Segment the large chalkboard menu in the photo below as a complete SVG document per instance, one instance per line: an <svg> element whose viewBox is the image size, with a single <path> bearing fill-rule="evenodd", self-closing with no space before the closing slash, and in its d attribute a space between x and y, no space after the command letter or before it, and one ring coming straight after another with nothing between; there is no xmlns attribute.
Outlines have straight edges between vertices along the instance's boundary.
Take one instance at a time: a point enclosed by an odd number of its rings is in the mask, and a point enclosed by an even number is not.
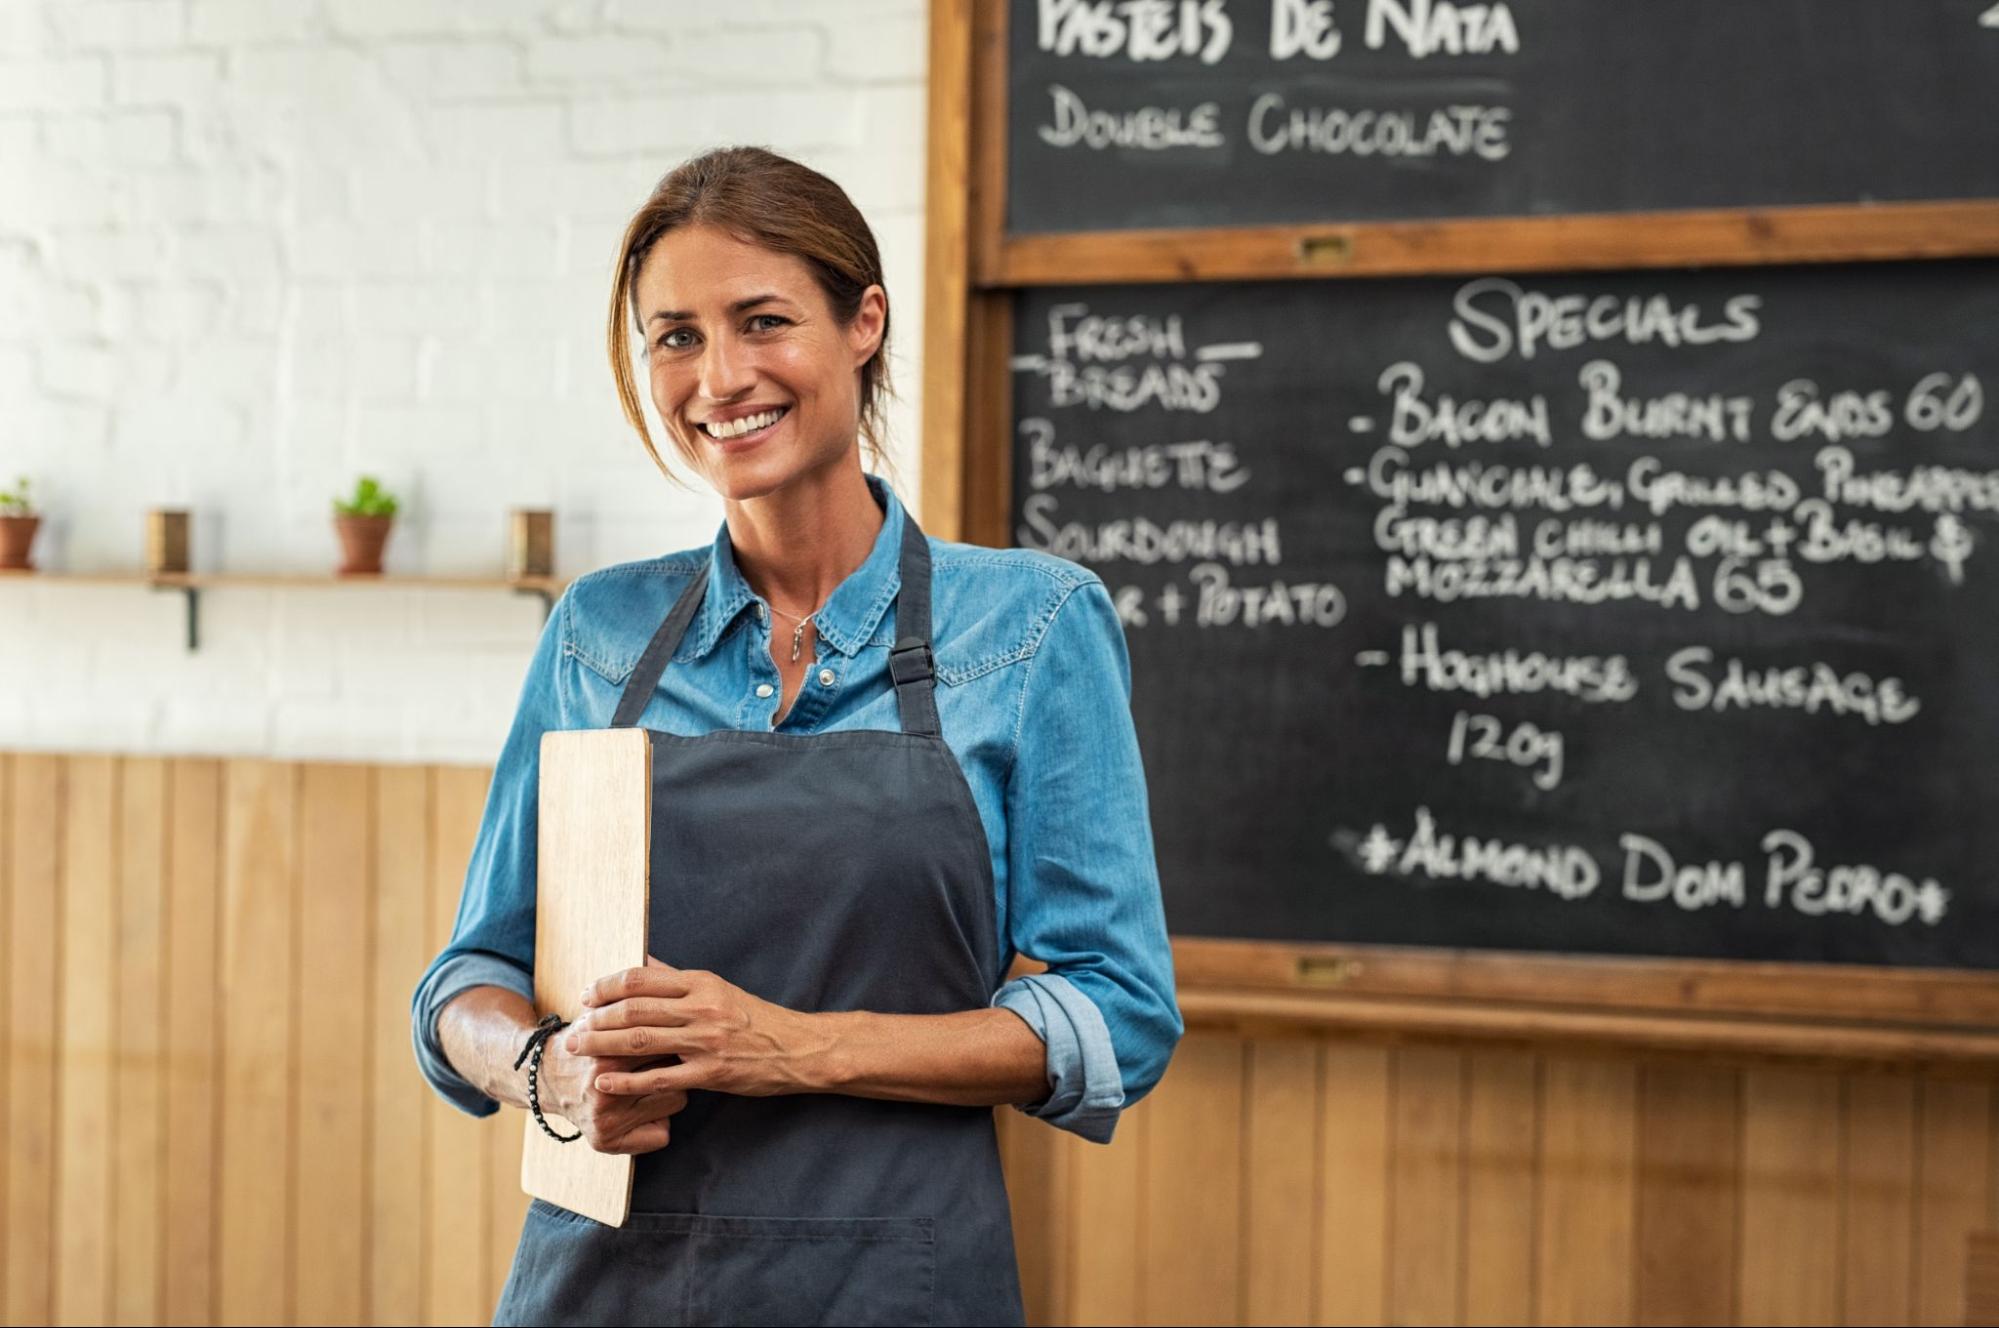
<svg viewBox="0 0 1999 1328"><path fill-rule="evenodd" d="M1553 214L1999 196L1999 5L1989 0L1354 0L1014 0L1007 25L1005 227L1011 234L1348 220Z"/></svg>
<svg viewBox="0 0 1999 1328"><path fill-rule="evenodd" d="M1929 966L1999 966L1999 415L1999 260L1541 276L1043 288L1014 295L1011 538L1098 570L1123 612L1170 926L1179 935ZM1968 5L1740 4L1782 16L1824 8L1941 33ZM1515 4L1524 45L1534 14L1585 7ZM1817 50L1832 62L1851 34L1828 33Z"/></svg>

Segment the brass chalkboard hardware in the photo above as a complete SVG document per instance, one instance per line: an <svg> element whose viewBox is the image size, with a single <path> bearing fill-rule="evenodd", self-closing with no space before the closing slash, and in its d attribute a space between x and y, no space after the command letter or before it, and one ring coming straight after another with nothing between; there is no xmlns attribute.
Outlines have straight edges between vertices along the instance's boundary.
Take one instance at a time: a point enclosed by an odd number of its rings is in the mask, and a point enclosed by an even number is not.
<svg viewBox="0 0 1999 1328"><path fill-rule="evenodd" d="M1359 960L1327 956L1302 956L1297 959L1295 975L1298 983L1319 986L1332 986L1341 985L1358 976L1364 967Z"/></svg>
<svg viewBox="0 0 1999 1328"><path fill-rule="evenodd" d="M1353 258L1353 243L1350 235L1343 233L1301 236L1297 242L1297 254L1301 265L1322 267L1347 265Z"/></svg>

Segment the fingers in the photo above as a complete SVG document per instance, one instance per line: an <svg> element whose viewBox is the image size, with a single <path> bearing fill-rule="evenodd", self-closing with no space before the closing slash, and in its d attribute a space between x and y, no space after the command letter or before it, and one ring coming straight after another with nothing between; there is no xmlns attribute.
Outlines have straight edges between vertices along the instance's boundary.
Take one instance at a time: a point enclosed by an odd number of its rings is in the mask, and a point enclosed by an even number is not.
<svg viewBox="0 0 1999 1328"><path fill-rule="evenodd" d="M624 969L599 979L584 990L580 998L582 1006L589 1008L636 996L677 996L687 994L693 971L677 969L654 960L643 966Z"/></svg>
<svg viewBox="0 0 1999 1328"><path fill-rule="evenodd" d="M684 1025L692 1021L694 1014L681 997L648 997L627 998L587 1010L572 1027L597 1030L620 1029L646 1025L671 1027Z"/></svg>
<svg viewBox="0 0 1999 1328"><path fill-rule="evenodd" d="M540 1073L540 1099L545 1108L556 1110L578 1124L590 1114L585 1104L595 1076L607 1070L619 1071L645 1069L660 1062L655 1058L580 1056L570 1052L560 1036L549 1040Z"/></svg>
<svg viewBox="0 0 1999 1328"><path fill-rule="evenodd" d="M600 1152L616 1154L634 1154L654 1151L668 1145L671 1133L670 1118L686 1107L687 1093L677 1090L669 1090L643 1097L607 1099L609 1104L594 1117L592 1146Z"/></svg>
<svg viewBox="0 0 1999 1328"><path fill-rule="evenodd" d="M677 1089L641 1096L596 1095L597 1106L593 1117L601 1134L612 1138L641 1125L665 1120L679 1113L686 1106L687 1094Z"/></svg>
<svg viewBox="0 0 1999 1328"><path fill-rule="evenodd" d="M565 1035L565 1048L577 1056L608 1057L656 1057L669 1054L682 1055L706 1049L710 1036L683 1028L641 1025L627 1028L598 1030L576 1025Z"/></svg>
<svg viewBox="0 0 1999 1328"><path fill-rule="evenodd" d="M648 1122L663 1120L679 1113L687 1105L688 1093L680 1090L666 1090L642 1097L617 1100L630 1101L637 1121Z"/></svg>
<svg viewBox="0 0 1999 1328"><path fill-rule="evenodd" d="M593 1145L598 1152L613 1154L640 1154L658 1150L667 1146L670 1138L670 1125L666 1120L660 1120L639 1125L615 1137Z"/></svg>
<svg viewBox="0 0 1999 1328"><path fill-rule="evenodd" d="M599 1093L620 1097L634 1097L657 1093L679 1093L684 1107L685 1090L698 1086L699 1069L685 1064L675 1065L640 1071L615 1071L599 1073L590 1085Z"/></svg>
<svg viewBox="0 0 1999 1328"><path fill-rule="evenodd" d="M688 1107L688 1094L678 1087L636 1097L604 1092L586 1079L576 1113L564 1114L598 1152L646 1152L647 1148L625 1148L619 1144L640 1129L665 1122ZM583 1064L639 1064L643 1062L603 1062ZM663 1138L649 1147L660 1148L664 1142Z"/></svg>

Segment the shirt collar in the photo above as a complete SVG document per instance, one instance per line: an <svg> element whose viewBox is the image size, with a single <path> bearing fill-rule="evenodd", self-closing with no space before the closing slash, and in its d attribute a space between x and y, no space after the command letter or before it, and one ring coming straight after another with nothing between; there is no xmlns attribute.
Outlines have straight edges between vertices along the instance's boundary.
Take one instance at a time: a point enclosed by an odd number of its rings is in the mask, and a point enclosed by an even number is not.
<svg viewBox="0 0 1999 1328"><path fill-rule="evenodd" d="M903 509L892 489L879 477L869 474L864 477L885 518L870 553L863 563L842 581L814 617L818 636L849 657L869 641L899 589ZM694 658L705 657L745 610L758 600L738 569L724 520L711 549L709 580L700 614L689 635Z"/></svg>

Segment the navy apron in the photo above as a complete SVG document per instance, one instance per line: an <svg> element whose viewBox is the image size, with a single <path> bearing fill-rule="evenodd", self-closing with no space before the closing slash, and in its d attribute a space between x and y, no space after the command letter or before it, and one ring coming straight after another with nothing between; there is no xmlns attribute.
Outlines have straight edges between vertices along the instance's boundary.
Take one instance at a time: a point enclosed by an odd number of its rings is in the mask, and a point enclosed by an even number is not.
<svg viewBox="0 0 1999 1328"><path fill-rule="evenodd" d="M668 1146L636 1157L631 1216L621 1229L533 1200L493 1324L1020 1324L1024 1314L991 1108L895 1102L832 1094L745 1097L697 1090L671 1122ZM719 730L691 738L649 729L654 780L649 951L674 967L710 970L759 997L796 1010L933 1014L985 1008L998 983L994 885L987 841L968 783L941 734L933 692L929 546L905 511L891 668L901 728L808 734ZM635 725L701 602L709 572L701 569L660 626L626 685L611 727Z"/></svg>

